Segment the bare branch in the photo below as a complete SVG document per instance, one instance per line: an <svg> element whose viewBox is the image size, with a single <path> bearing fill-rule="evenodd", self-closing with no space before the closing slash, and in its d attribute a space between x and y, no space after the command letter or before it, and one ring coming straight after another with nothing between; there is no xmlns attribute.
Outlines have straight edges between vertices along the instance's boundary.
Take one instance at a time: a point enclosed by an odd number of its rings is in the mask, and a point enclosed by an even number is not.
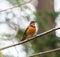
<svg viewBox="0 0 60 57"><path fill-rule="evenodd" d="M56 48L56 49L46 51L37 53L30 56L27 57L30 57L36 56L49 53L54 52L60 50L60 48Z"/></svg>
<svg viewBox="0 0 60 57"><path fill-rule="evenodd" d="M53 28L49 30L39 34L33 37L27 39L18 43L11 45L6 47L0 48L0 51L8 48L16 46L27 42L37 38L45 35L56 30L60 29L60 27L58 28Z"/></svg>
<svg viewBox="0 0 60 57"><path fill-rule="evenodd" d="M33 0L31 0L27 2L19 5L17 5L13 7L3 10L0 11L1 12L3 12L14 8L19 7L23 5L31 2Z"/></svg>

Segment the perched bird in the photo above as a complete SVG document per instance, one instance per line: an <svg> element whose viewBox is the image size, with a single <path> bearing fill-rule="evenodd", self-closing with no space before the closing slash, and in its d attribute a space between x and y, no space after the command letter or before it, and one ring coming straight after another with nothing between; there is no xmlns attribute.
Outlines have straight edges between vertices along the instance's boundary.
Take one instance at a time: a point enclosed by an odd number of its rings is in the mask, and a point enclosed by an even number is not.
<svg viewBox="0 0 60 57"><path fill-rule="evenodd" d="M28 38L29 37L31 37L36 34L36 25L35 21L31 21L30 25L28 26L24 33L21 41L22 41Z"/></svg>

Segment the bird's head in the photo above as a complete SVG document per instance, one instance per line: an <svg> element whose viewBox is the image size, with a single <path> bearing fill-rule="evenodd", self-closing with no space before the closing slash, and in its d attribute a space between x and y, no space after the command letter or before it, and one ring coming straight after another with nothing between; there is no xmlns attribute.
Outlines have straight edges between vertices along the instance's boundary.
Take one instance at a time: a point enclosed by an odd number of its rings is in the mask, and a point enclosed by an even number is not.
<svg viewBox="0 0 60 57"><path fill-rule="evenodd" d="M35 21L31 21L30 25L33 26L35 26Z"/></svg>

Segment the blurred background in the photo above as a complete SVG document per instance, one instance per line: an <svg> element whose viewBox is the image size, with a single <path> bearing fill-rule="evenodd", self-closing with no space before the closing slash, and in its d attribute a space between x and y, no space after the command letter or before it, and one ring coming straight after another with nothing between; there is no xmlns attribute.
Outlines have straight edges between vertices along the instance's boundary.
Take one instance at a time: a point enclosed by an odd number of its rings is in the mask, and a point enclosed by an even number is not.
<svg viewBox="0 0 60 57"><path fill-rule="evenodd" d="M21 39L25 30L28 26L31 21L36 21L38 27L38 31L37 34L38 34L53 28L56 27L60 27L60 2L59 4L60 0L0 0L0 48L11 45L12 44L14 44L20 42ZM49 33L48 34L33 40L26 43L22 44L18 46L13 47L0 51L0 57L27 57L35 53L46 51L53 49L58 48L60 47L60 30L56 30L56 31ZM32 57L60 57L60 51L55 51L57 52L53 52L41 55L35 56Z"/></svg>

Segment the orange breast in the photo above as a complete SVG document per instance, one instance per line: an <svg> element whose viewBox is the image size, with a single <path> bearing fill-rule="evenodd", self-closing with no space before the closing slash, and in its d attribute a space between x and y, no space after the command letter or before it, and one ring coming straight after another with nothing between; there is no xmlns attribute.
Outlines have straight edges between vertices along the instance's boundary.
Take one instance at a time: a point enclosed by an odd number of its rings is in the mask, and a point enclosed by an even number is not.
<svg viewBox="0 0 60 57"><path fill-rule="evenodd" d="M33 27L29 27L26 33L27 35L31 35L35 34L36 30L37 29Z"/></svg>

